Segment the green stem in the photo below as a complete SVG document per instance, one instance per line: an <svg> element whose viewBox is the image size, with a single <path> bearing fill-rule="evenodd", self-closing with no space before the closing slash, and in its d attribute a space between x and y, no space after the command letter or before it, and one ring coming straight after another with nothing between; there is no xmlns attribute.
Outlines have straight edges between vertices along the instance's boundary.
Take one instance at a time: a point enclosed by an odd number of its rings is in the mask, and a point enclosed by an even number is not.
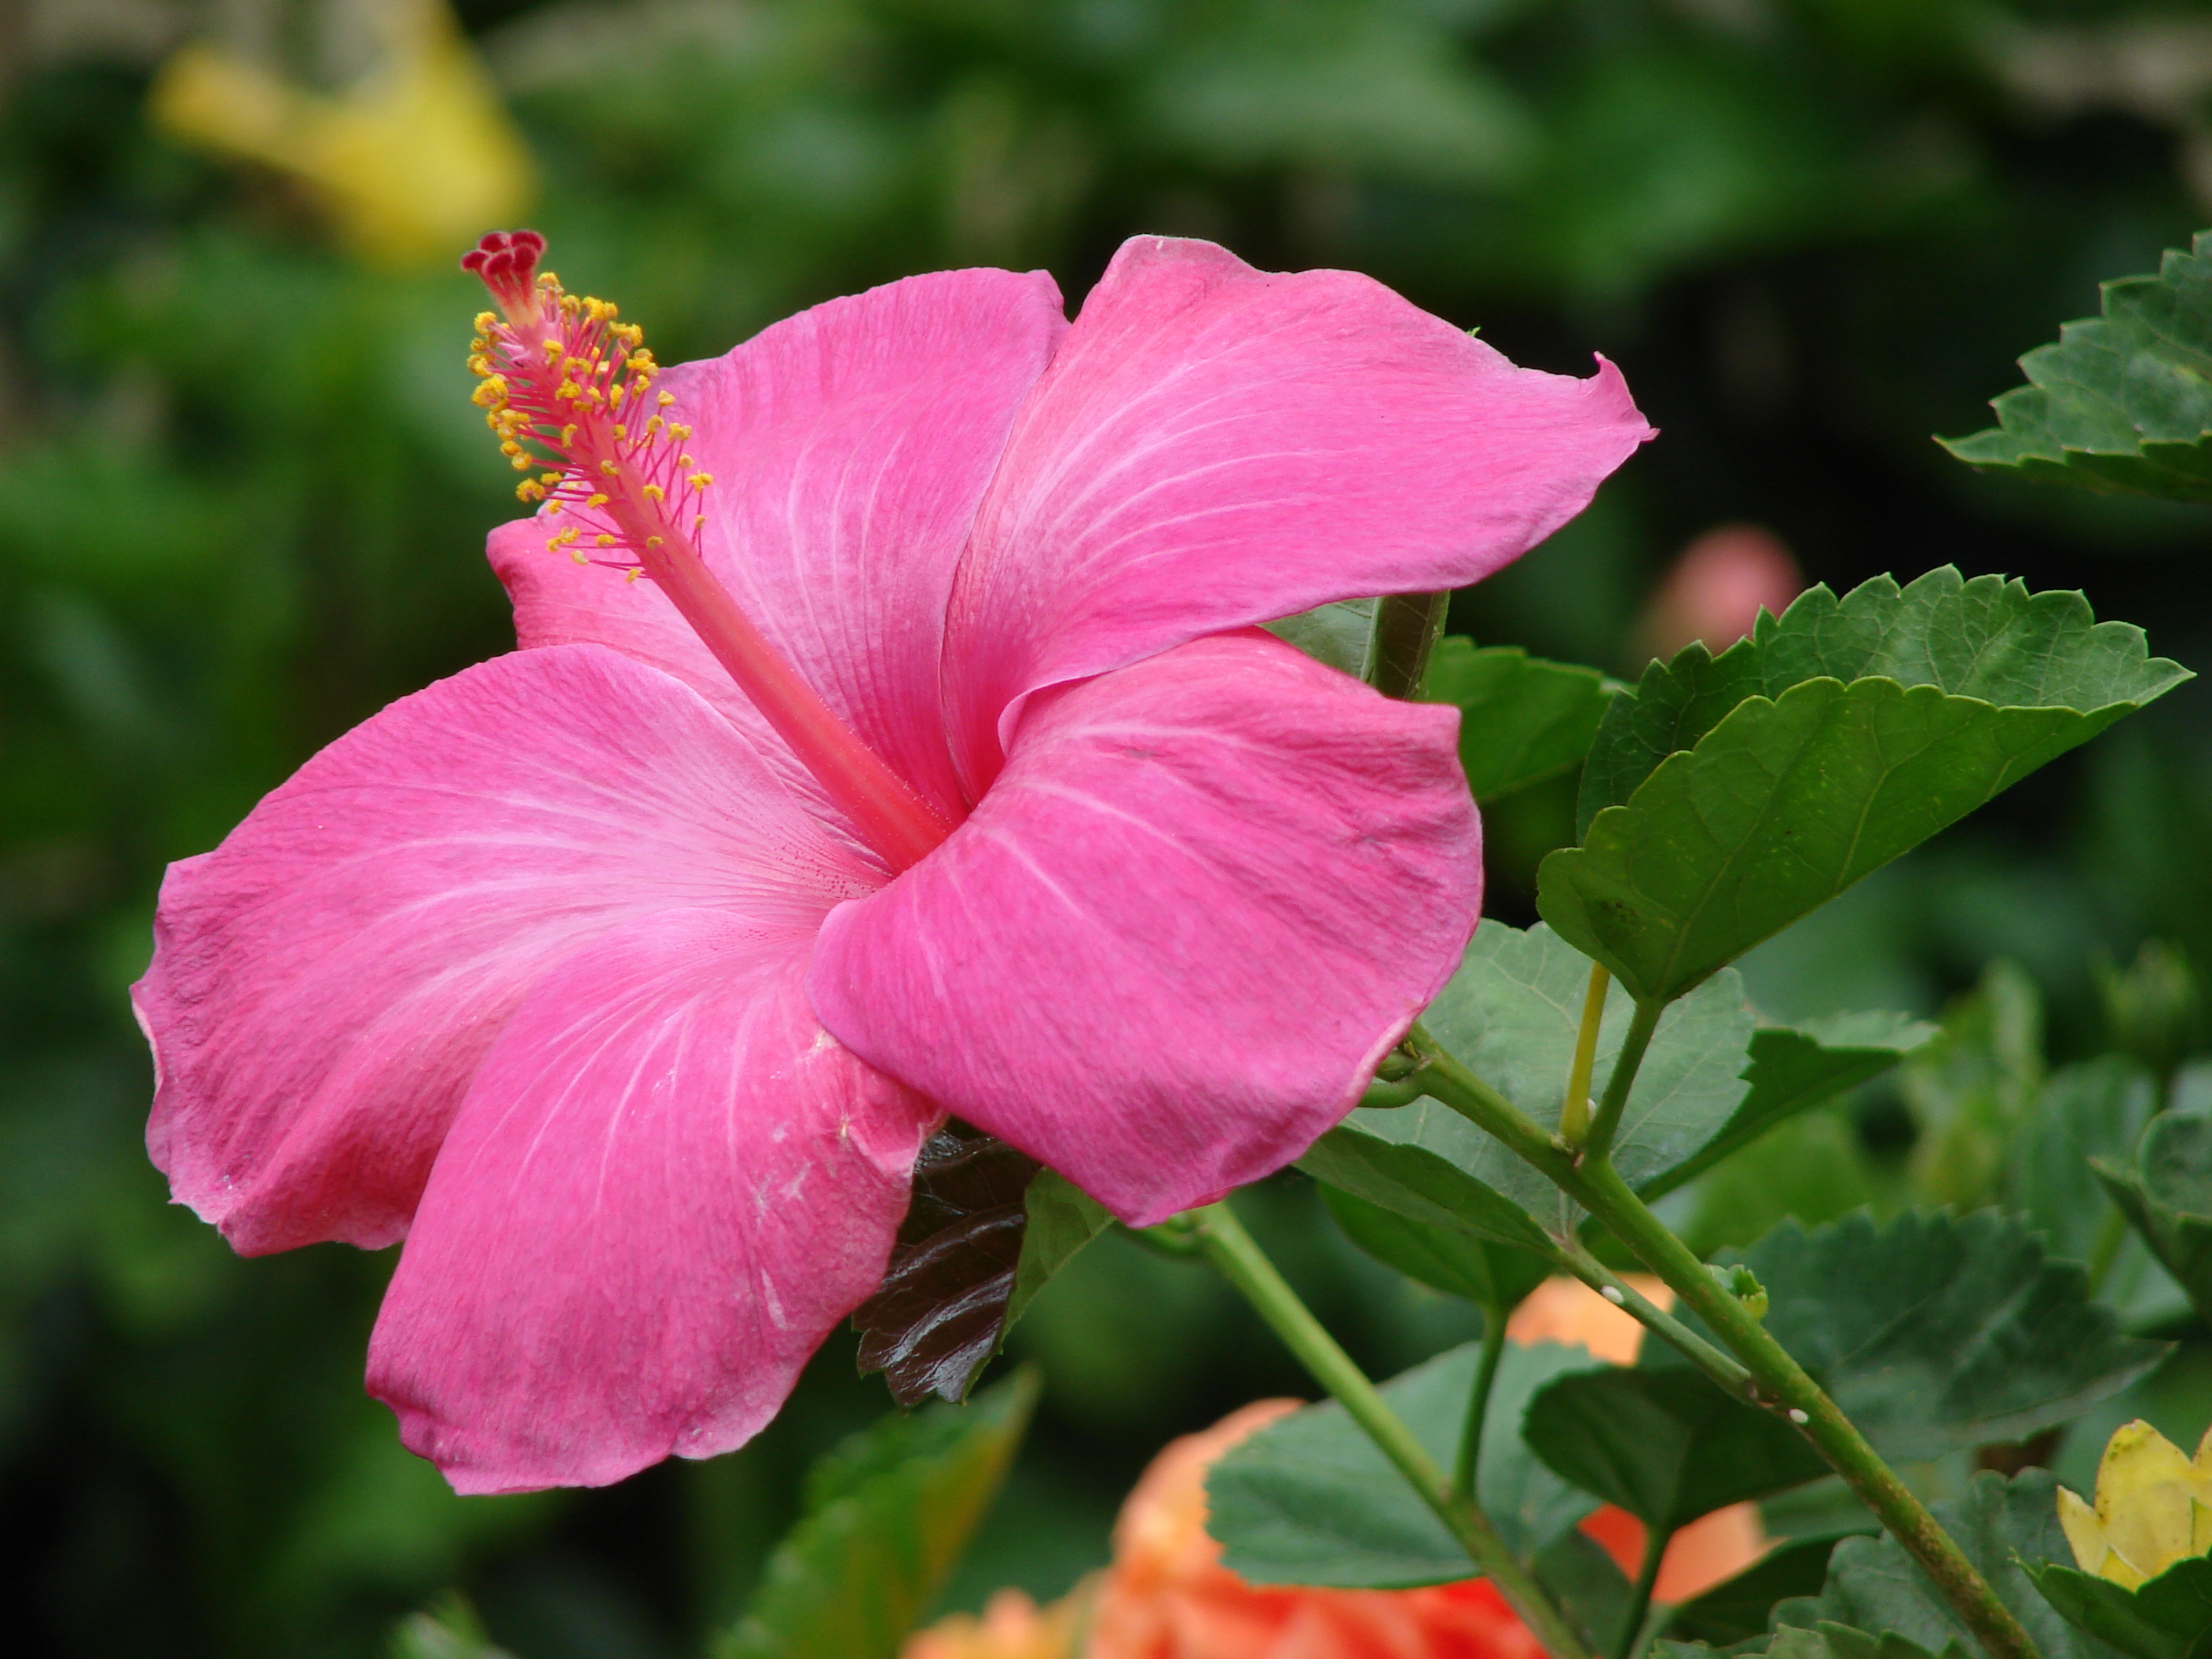
<svg viewBox="0 0 2212 1659"><path fill-rule="evenodd" d="M1477 1371L1468 1401L1452 1476L1452 1490L1460 1498L1474 1501L1480 1451L1489 1403L1504 1348L1508 1309L1501 1304L1484 1307L1485 1325Z"/></svg>
<svg viewBox="0 0 2212 1659"><path fill-rule="evenodd" d="M1610 975L1601 963L1592 962L1577 1036L1559 1122L1560 1136L1571 1145L1581 1145L1589 1133L1590 1106L1589 1092L1596 1046L1606 1006Z"/></svg>
<svg viewBox="0 0 2212 1659"><path fill-rule="evenodd" d="M1564 1616L1511 1552L1480 1507L1452 1488L1444 1473L1372 1383L1304 1305L1224 1202L1191 1212L1188 1219L1205 1255L1247 1299L1319 1383L1337 1401L1490 1578L1554 1659L1588 1659L1588 1654Z"/></svg>
<svg viewBox="0 0 2212 1659"><path fill-rule="evenodd" d="M1679 1296L1749 1370L1764 1403L1783 1409L1916 1560L1993 1659L2039 1659L2024 1630L1965 1555L1822 1389L1644 1203L1605 1158L1577 1158L1551 1138L1416 1026L1407 1043L1423 1061L1419 1075L1431 1094L1504 1142L1599 1218Z"/></svg>
<svg viewBox="0 0 2212 1659"><path fill-rule="evenodd" d="M1386 696L1401 700L1418 700L1431 653L1442 631L1450 597L1449 592L1387 595L1379 603L1373 629L1373 659L1369 675L1370 683Z"/></svg>
<svg viewBox="0 0 2212 1659"><path fill-rule="evenodd" d="M1756 1394L1751 1374L1745 1367L1656 1306L1577 1243L1564 1247L1558 1260L1576 1277L1621 1308L1674 1348L1723 1390L1748 1401Z"/></svg>
<svg viewBox="0 0 2212 1659"><path fill-rule="evenodd" d="M1836 1405L1748 1310L1707 1272L1702 1261L1640 1200L1608 1163L1600 1162L1580 1170L1583 1202L1672 1288L1751 1371L1765 1399L1784 1409L1850 1486L1907 1549L1993 1659L2036 1659L2036 1650L2023 1628L1954 1542Z"/></svg>
<svg viewBox="0 0 2212 1659"><path fill-rule="evenodd" d="M1656 1583L1672 1533L1655 1526L1648 1528L1642 1560L1621 1629L1617 1635L1613 1659L1633 1659L1649 1614Z"/></svg>
<svg viewBox="0 0 2212 1659"><path fill-rule="evenodd" d="M1611 1072L1588 1135L1582 1144L1584 1159L1603 1159L1608 1153L1626 1109L1632 1085L1663 1011L1664 1004L1656 1000L1637 1002L1633 1017Z"/></svg>

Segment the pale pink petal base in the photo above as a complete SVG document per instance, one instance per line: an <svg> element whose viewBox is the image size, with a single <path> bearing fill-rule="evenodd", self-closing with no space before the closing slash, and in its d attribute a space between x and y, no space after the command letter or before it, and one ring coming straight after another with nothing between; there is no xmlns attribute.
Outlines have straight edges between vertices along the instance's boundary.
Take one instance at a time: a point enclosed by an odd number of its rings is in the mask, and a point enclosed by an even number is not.
<svg viewBox="0 0 2212 1659"><path fill-rule="evenodd" d="M434 1153L500 1024L536 980L592 936L652 911L707 905L803 943L830 905L878 882L873 866L794 799L745 737L678 682L599 647L574 646L495 659L399 702L318 754L210 854L173 866L161 892L155 961L133 1000L154 1045L159 1079L148 1145L175 1194L249 1255L331 1238L376 1248L403 1237Z"/></svg>
<svg viewBox="0 0 2212 1659"><path fill-rule="evenodd" d="M1283 1166L1352 1107L1381 1054L1401 1035L1455 969L1474 925L1482 884L1478 821L1455 757L1456 710L1391 702L1261 634L1210 637L1119 672L1032 698L1004 771L973 817L942 847L884 890L837 908L824 926L808 989L825 1025L858 1054L1071 1177L1126 1220L1144 1225Z"/></svg>
<svg viewBox="0 0 2212 1659"><path fill-rule="evenodd" d="M823 1336L877 1285L904 1209L912 1162L939 1115L928 1103L866 1066L823 1032L803 994L804 945L763 954L758 935L724 915L690 910L642 919L584 948L535 988L495 1044L438 1158L371 1341L368 1388L399 1414L404 1440L466 1494L612 1482L667 1455L708 1456L741 1445L774 1415Z"/></svg>

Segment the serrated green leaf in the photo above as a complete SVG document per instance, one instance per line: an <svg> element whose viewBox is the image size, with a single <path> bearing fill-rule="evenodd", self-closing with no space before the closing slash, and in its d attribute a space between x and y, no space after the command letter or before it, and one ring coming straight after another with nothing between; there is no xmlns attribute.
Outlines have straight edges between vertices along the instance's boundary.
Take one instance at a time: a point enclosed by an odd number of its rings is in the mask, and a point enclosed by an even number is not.
<svg viewBox="0 0 2212 1659"><path fill-rule="evenodd" d="M1629 1581L1608 1553L1595 1540L1579 1529L1568 1529L1538 1553L1531 1565L1540 1585L1571 1619L1592 1653L1609 1653L1620 1650L1623 1624L1632 1615L1632 1589Z"/></svg>
<svg viewBox="0 0 2212 1659"><path fill-rule="evenodd" d="M1771 1128L1879 1075L1933 1038L1938 1028L1899 1014L1869 1012L1838 1014L1806 1022L1798 1027L1765 1027L1751 1034L1745 1097L1717 1133L1693 1156L1644 1184L1641 1193L1649 1200L1678 1188Z"/></svg>
<svg viewBox="0 0 2212 1659"><path fill-rule="evenodd" d="M452 1594L434 1607L405 1618L393 1631L390 1644L391 1659L513 1659L506 1650L492 1644L472 1606L459 1595Z"/></svg>
<svg viewBox="0 0 2212 1659"><path fill-rule="evenodd" d="M2212 1559L2197 1557L2179 1561L2160 1574L2131 1590L2060 1562L2027 1563L2029 1576L2045 1599L2075 1626L2138 1659L2186 1659L2212 1639Z"/></svg>
<svg viewBox="0 0 2212 1659"><path fill-rule="evenodd" d="M836 1654L842 1659L896 1659L905 1638L945 1582L1001 1484L1034 1409L1039 1385L1033 1373L1022 1372L986 1391L965 1407L935 1407L913 1415L890 1415L823 1460L810 1479L808 1512L775 1551L745 1615L719 1650L720 1659L786 1659L799 1654Z"/></svg>
<svg viewBox="0 0 2212 1659"><path fill-rule="evenodd" d="M2156 1258L2172 1275L2200 1314L2212 1305L2212 1119L2196 1113L2170 1111L2154 1118L2145 1131L2132 1169L2106 1159L2093 1158L2089 1167Z"/></svg>
<svg viewBox="0 0 2212 1659"><path fill-rule="evenodd" d="M1539 908L1563 937L1603 962L1640 998L1672 998L2011 784L2188 677L2177 665L2145 655L2140 629L2094 622L2079 594L2028 594L2022 586L1945 569L1901 589L1883 577L1840 599L1816 588L1719 659L1677 659L1663 676L1680 709L1647 732L1622 698L1608 712L1585 777L1597 800L1632 787L1628 800L1594 812L1582 846L1553 853L1540 868ZM1759 690L1705 720L1755 678Z"/></svg>
<svg viewBox="0 0 2212 1659"><path fill-rule="evenodd" d="M2151 1115L2153 1090L2150 1077L2123 1055L2110 1054L2053 1073L2040 1091L2027 1123L2010 1139L2004 1184L2008 1205L2044 1233L2053 1254L2087 1262L2096 1250L2111 1213L2091 1166L2091 1159L2122 1160L2139 1144Z"/></svg>
<svg viewBox="0 0 2212 1659"><path fill-rule="evenodd" d="M1473 793L1479 800L1490 800L1571 769L1583 761L1616 687L1595 670L1533 658L1518 647L1478 647L1462 636L1447 636L1437 642L1421 695L1424 701L1455 705L1462 710L1459 753Z"/></svg>
<svg viewBox="0 0 2212 1659"><path fill-rule="evenodd" d="M1362 680L1367 678L1375 659L1375 623L1382 599L1370 597L1328 604L1264 625L1267 630L1316 660Z"/></svg>
<svg viewBox="0 0 2212 1659"><path fill-rule="evenodd" d="M1357 1112L1316 1143L1298 1161L1298 1168L1321 1182L1423 1224L1552 1260L1558 1246L1534 1216L1462 1168L1454 1157L1476 1146L1478 1132L1456 1115L1425 1100L1385 1113ZM1561 1238L1572 1224L1555 1201L1549 1207ZM1395 1139L1375 1126L1385 1118L1405 1133Z"/></svg>
<svg viewBox="0 0 2212 1659"><path fill-rule="evenodd" d="M2039 480L2191 501L2212 501L2212 233L2203 233L2190 252L2167 251L2156 274L2120 279L2101 284L2101 317L2064 324L2057 343L2037 348L2019 361L2030 382L1993 400L2000 425L1963 439L1939 441L1956 457L1984 469L2012 471Z"/></svg>
<svg viewBox="0 0 2212 1659"><path fill-rule="evenodd" d="M1478 1571L1458 1544L1336 1402L1310 1406L1263 1429L1219 1458L1207 1475L1208 1530L1224 1546L1224 1563L1251 1583L1401 1589L1465 1579ZM1513 1548L1531 1554L1589 1513L1594 1503L1538 1462L1521 1441L1521 1423L1531 1395L1555 1376L1594 1364L1586 1350L1541 1344L1506 1350L1490 1399L1478 1480L1478 1498ZM1450 1468L1456 1455L1480 1348L1471 1343L1444 1353L1382 1385L1383 1396L1442 1467Z"/></svg>
<svg viewBox="0 0 2212 1659"><path fill-rule="evenodd" d="M2068 1622L2036 1591L2023 1563L2072 1559L2057 1517L2055 1479L2046 1471L2032 1468L2008 1481L1990 1472L1978 1474L1961 1498L1933 1505L1933 1514L2020 1622L2045 1659L2118 1659L2117 1650ZM1892 1633L1933 1654L1954 1645L1967 1655L1980 1649L1944 1598L1893 1538L1844 1539L1832 1555L1828 1578L1819 1597L1782 1603L1774 1614L1783 1627L1813 1629L1829 1620L1863 1632Z"/></svg>
<svg viewBox="0 0 2212 1659"><path fill-rule="evenodd" d="M1699 1372L1673 1368L1620 1370L1563 1376L1538 1392L1528 1408L1522 1432L1530 1447L1555 1473L1661 1530L1670 1532L1728 1504L1771 1495L1828 1474L1828 1465L1787 1419L1726 1395Z"/></svg>
<svg viewBox="0 0 2212 1659"><path fill-rule="evenodd" d="M1939 1212L1911 1212L1880 1224L1862 1214L1810 1231L1788 1222L1742 1255L1770 1296L1767 1329L1816 1377L1876 1448L1890 1459L1923 1459L1980 1444L2020 1440L2069 1419L2145 1374L2171 1347L2121 1335L2111 1310L2090 1300L2081 1266L2048 1258L2040 1240L2020 1219L1986 1211L1961 1218ZM1641 1363L1650 1367L1681 1364L1661 1345L1649 1345Z"/></svg>
<svg viewBox="0 0 2212 1659"><path fill-rule="evenodd" d="M1836 1544L1849 1533L1827 1533L1790 1539L1778 1545L1748 1568L1675 1607L1668 1621L1668 1634L1681 1643L1697 1642L1717 1647L1764 1638L1774 1604L1786 1598L1816 1595L1825 1582L1827 1563Z"/></svg>
<svg viewBox="0 0 2212 1659"><path fill-rule="evenodd" d="M1469 1237L1462 1231L1415 1220L1340 1188L1322 1183L1322 1199L1346 1234L1367 1254L1425 1285L1468 1299L1500 1316L1518 1304L1551 1271L1547 1261L1527 1251Z"/></svg>

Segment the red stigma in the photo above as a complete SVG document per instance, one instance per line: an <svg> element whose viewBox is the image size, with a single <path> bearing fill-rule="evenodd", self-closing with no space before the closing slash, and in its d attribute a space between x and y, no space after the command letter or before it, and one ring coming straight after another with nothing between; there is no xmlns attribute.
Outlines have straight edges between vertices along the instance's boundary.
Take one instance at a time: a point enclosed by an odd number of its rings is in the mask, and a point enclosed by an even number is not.
<svg viewBox="0 0 2212 1659"><path fill-rule="evenodd" d="M543 236L533 230L487 233L477 247L461 258L461 268L479 276L510 320L519 321L537 313L537 302L533 282L538 263L546 244Z"/></svg>

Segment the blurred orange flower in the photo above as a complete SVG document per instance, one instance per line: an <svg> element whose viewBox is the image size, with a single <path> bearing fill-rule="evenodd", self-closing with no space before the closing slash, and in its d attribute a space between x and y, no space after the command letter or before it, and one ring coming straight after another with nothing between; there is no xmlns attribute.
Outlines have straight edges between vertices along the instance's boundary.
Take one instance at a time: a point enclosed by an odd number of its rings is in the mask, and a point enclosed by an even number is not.
<svg viewBox="0 0 2212 1659"><path fill-rule="evenodd" d="M1209 1430L1171 1442L1152 1463L1125 1504L1115 1530L1113 1561L1101 1582L1045 1610L1015 1591L996 1595L982 1619L951 1619L910 1640L902 1659L1542 1659L1542 1648L1486 1578L1409 1590L1361 1590L1251 1585L1221 1564L1219 1546L1206 1533L1205 1474L1214 1461L1252 1432L1299 1407L1294 1400L1268 1400L1246 1406ZM1552 1279L1525 1301L1507 1327L1511 1340L1577 1345L1617 1364L1633 1363L1644 1328L1620 1309L1573 1279ZM1686 1600L1744 1570L1765 1549L1756 1508L1746 1503L1707 1516L1675 1534L1662 1561L1655 1594L1662 1602ZM1645 1530L1634 1517L1608 1506L1589 1516L1582 1528L1632 1576L1639 1563ZM1628 1282L1662 1307L1670 1298L1663 1285L1638 1277ZM1084 1601L1091 1601L1088 1638L1079 1637Z"/></svg>

